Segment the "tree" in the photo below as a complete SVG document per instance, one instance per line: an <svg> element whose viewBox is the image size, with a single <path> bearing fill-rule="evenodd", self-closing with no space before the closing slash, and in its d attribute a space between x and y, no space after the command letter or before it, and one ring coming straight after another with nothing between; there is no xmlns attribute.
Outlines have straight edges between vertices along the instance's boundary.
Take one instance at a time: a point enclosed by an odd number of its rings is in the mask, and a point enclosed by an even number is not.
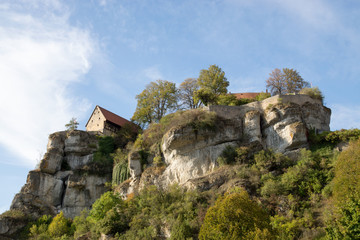
<svg viewBox="0 0 360 240"><path fill-rule="evenodd" d="M270 89L270 91L273 95L285 93L285 83L284 76L281 70L277 68L276 68L269 74L270 76L266 81L267 85L265 86Z"/></svg>
<svg viewBox="0 0 360 240"><path fill-rule="evenodd" d="M64 217L62 210L58 215L56 215L50 224L48 228L48 232L50 236L55 237L60 237L67 234L70 235L71 233L70 231L71 221Z"/></svg>
<svg viewBox="0 0 360 240"><path fill-rule="evenodd" d="M197 80L198 79L192 78L187 78L189 79L185 79L180 85L179 90L179 96L182 102L182 104L185 108L189 109L193 109L198 108L201 104L201 103L197 98L196 100L195 93L199 90L199 86Z"/></svg>
<svg viewBox="0 0 360 240"><path fill-rule="evenodd" d="M310 84L304 80L296 70L287 68L283 68L283 72L285 80L285 84L287 93L297 93L302 89L306 87L310 87Z"/></svg>
<svg viewBox="0 0 360 240"><path fill-rule="evenodd" d="M222 197L218 198L214 206L209 208L206 214L203 225L201 227L199 235L199 239L251 239L274 239L271 228L269 216L256 202L252 201L245 190L240 190L240 192L230 193L232 194L226 194Z"/></svg>
<svg viewBox="0 0 360 240"><path fill-rule="evenodd" d="M335 218L329 223L329 227L326 228L329 239L360 239L360 187L359 183L360 179L360 140L350 142L349 147L340 154L336 162L335 169L335 175L332 184L333 188L334 210L336 214L334 214Z"/></svg>
<svg viewBox="0 0 360 240"><path fill-rule="evenodd" d="M165 80L158 80L155 82L151 82L146 88L143 92L136 96L137 102L137 107L132 119L141 125L146 125L154 122L158 122L164 115L178 108L177 101L178 98L176 86L175 84Z"/></svg>
<svg viewBox="0 0 360 240"><path fill-rule="evenodd" d="M225 76L225 72L221 68L216 65L212 65L206 70L204 69L200 71L200 74L198 80L198 84L200 88L196 93L196 99L199 99L205 105L212 104L216 104L218 99L219 95L227 93L227 87L230 85Z"/></svg>
<svg viewBox="0 0 360 240"><path fill-rule="evenodd" d="M74 130L76 130L79 124L76 119L76 118L73 117L69 122L69 123L64 126L67 128L67 131Z"/></svg>
<svg viewBox="0 0 360 240"><path fill-rule="evenodd" d="M282 70L276 68L269 74L270 76L266 81L267 84L266 87L269 88L272 95L291 93L298 93L302 88L309 87L310 84L304 80L296 70L287 68L283 68Z"/></svg>

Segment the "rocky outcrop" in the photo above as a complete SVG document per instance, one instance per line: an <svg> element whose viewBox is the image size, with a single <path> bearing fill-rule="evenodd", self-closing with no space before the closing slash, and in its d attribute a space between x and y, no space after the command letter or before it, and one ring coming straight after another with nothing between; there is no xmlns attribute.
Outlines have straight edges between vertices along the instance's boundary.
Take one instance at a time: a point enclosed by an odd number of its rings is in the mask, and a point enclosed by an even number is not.
<svg viewBox="0 0 360 240"><path fill-rule="evenodd" d="M171 129L163 136L161 149L166 166L165 171L153 182L160 187L164 187L175 182L189 187L192 181L212 172L216 164L216 160L227 146L254 145L264 149L269 148L287 154L295 154L299 148L308 147L308 136L310 129L316 132L329 131L331 110L323 105L321 101L313 99L306 95L282 95L272 97L260 102L255 102L240 106L210 106L207 111L215 112L218 117L215 130L202 129L194 131L190 125L179 128ZM130 188L136 188L136 184L143 182L141 172L140 160L138 154L133 153L129 157L129 165L132 170L132 180L130 184Z"/></svg>
<svg viewBox="0 0 360 240"><path fill-rule="evenodd" d="M54 215L63 210L65 216L72 218L80 213L84 208L90 208L94 201L98 198L106 191L105 183L111 181L111 174L92 171L92 167L93 154L97 149L97 137L93 134L87 132L75 130L68 132L57 132L50 135L46 153L38 169L29 172L26 183L21 190L15 197L10 208L11 209L19 210L32 216L38 217L44 214Z"/></svg>

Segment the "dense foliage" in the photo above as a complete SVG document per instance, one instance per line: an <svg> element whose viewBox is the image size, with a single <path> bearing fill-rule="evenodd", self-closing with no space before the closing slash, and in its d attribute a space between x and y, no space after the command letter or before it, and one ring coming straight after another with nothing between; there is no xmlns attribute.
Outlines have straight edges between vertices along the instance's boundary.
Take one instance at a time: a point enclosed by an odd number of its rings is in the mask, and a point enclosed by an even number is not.
<svg viewBox="0 0 360 240"><path fill-rule="evenodd" d="M200 100L204 105L216 104L220 95L228 94L226 93L228 92L227 87L229 86L229 82L225 76L225 72L221 68L216 65L212 65L207 69L201 70L199 76L198 81L199 89L196 93L196 98Z"/></svg>
<svg viewBox="0 0 360 240"><path fill-rule="evenodd" d="M245 190L241 190L238 192L225 194L224 196L218 198L214 206L208 209L203 224L200 229L199 238L204 240L209 239L217 240L228 239L242 239L246 240L264 238L269 239L273 238L272 229L270 225L270 219L268 213L260 206L256 202L252 201Z"/></svg>
<svg viewBox="0 0 360 240"><path fill-rule="evenodd" d="M146 87L140 94L136 96L137 101L137 105L136 110L132 118L132 120L136 122L141 125L145 126L150 123L159 122L162 117L168 113L178 108L177 101L178 97L175 83L163 80L157 80L156 82L152 82L146 86Z"/></svg>

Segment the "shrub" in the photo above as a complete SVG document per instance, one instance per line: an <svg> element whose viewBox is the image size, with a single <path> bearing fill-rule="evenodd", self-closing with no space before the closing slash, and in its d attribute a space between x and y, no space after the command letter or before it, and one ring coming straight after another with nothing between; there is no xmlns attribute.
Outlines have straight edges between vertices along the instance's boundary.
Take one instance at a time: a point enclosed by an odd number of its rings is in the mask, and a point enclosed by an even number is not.
<svg viewBox="0 0 360 240"><path fill-rule="evenodd" d="M148 129L143 132L143 134L139 135L135 141L134 148L143 149L149 150L152 145L156 144L160 144L162 139L163 135L171 129L180 128L188 126L192 127L195 135L200 130L211 130L215 129L217 116L216 117L216 113L200 109L192 109L184 111L178 111L174 113L166 115L157 123L153 123L149 125Z"/></svg>
<svg viewBox="0 0 360 240"><path fill-rule="evenodd" d="M331 132L325 137L326 140L331 142L334 143L342 142L360 139L360 129L353 129L345 130L347 129L342 129L337 131Z"/></svg>
<svg viewBox="0 0 360 240"><path fill-rule="evenodd" d="M122 205L123 201L120 196L110 191L104 193L100 198L95 201L89 215L89 220L95 222L100 220L104 218L105 217L107 212L118 205Z"/></svg>
<svg viewBox="0 0 360 240"><path fill-rule="evenodd" d="M72 235L71 231L71 221L64 217L62 210L58 215L57 214L49 225L48 230L49 235L53 237L61 237L64 235Z"/></svg>
<svg viewBox="0 0 360 240"><path fill-rule="evenodd" d="M9 217L7 218L12 218L22 220L26 220L27 218L27 217L22 211L14 209L6 211L0 215L0 217L4 218Z"/></svg>
<svg viewBox="0 0 360 240"><path fill-rule="evenodd" d="M340 206L346 202L350 198L360 199L360 184L359 186L360 178L360 140L355 141L351 143L348 149L340 153L337 161L335 167L335 176L333 182L333 194L335 199L338 206Z"/></svg>
<svg viewBox="0 0 360 240"><path fill-rule="evenodd" d="M201 227L199 235L199 239L256 239L255 235L267 235L269 239L273 239L269 216L258 204L250 199L249 196L245 190L241 190L240 192L230 193L218 198L214 206L209 208L206 214L203 225Z"/></svg>
<svg viewBox="0 0 360 240"><path fill-rule="evenodd" d="M271 97L271 94L266 92L267 93L262 92L258 95L257 95L255 99L257 100L255 101L261 101L267 98Z"/></svg>
<svg viewBox="0 0 360 240"><path fill-rule="evenodd" d="M321 100L319 101L323 102L324 97L322 93L319 89L318 87L313 87L315 88L304 88L300 90L299 94L302 94L310 96L311 98Z"/></svg>
<svg viewBox="0 0 360 240"><path fill-rule="evenodd" d="M225 147L225 148L222 152L220 156L218 157L217 161L220 166L223 165L227 164L231 164L235 162L235 157L236 159L237 155L235 148L231 145L229 145Z"/></svg>

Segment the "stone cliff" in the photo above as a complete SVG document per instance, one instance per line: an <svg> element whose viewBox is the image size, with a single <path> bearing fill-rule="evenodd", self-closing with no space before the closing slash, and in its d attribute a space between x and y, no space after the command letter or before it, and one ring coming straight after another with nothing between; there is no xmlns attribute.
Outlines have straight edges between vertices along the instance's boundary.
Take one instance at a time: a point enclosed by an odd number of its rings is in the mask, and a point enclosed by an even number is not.
<svg viewBox="0 0 360 240"><path fill-rule="evenodd" d="M80 214L83 209L90 208L94 201L102 195L106 190L105 183L111 181L111 172L100 174L92 169L93 154L97 149L97 140L96 136L87 132L74 130L69 132L58 132L50 135L46 153L38 169L29 172L26 183L21 190L15 197L11 205L11 209L17 209L35 216L40 216L44 214L54 215L61 211L68 217L73 217Z"/></svg>
<svg viewBox="0 0 360 240"><path fill-rule="evenodd" d="M174 183L186 186L211 173L216 166L216 160L227 146L250 146L256 150L269 149L289 155L295 155L299 148L307 148L309 131L321 132L330 130L329 126L331 110L323 105L320 100L313 99L306 95L284 95L271 97L260 102L255 102L240 106L210 106L205 110L216 113L220 120L216 124L218 129L214 131L204 129L195 133L190 125L179 128L170 129L162 138L161 149L166 167L162 173L152 174L147 171L142 172L139 154L133 153L129 155L129 165L132 177L131 182L119 187L119 192L125 196L137 189L141 189L145 182L154 184L160 187L164 187Z"/></svg>
<svg viewBox="0 0 360 240"><path fill-rule="evenodd" d="M152 154L148 160L148 165L144 167L141 158L141 153L135 150L130 153L128 158L131 178L118 186L117 190L125 197L129 194L137 191L149 184L154 184L161 188L166 188L169 184L177 183L185 187L205 190L215 186L226 191L227 187L247 184L236 179L234 171L229 167L214 171L217 165L217 159L227 146L239 147L244 146L255 151L262 149L269 149L289 155L295 155L299 148L307 148L309 131L321 132L329 130L331 110L323 106L321 101L313 99L306 95L286 95L272 97L260 102L255 102L240 106L211 106L202 110L206 112L216 112L216 129L200 129L196 131L188 125L169 129L163 136L158 150L165 165L160 168L155 166ZM100 171L92 159L98 148L98 140L95 135L87 132L74 130L67 132L58 132L50 135L46 153L38 169L29 172L26 184L15 197L11 206L11 210L19 210L36 218L44 214L54 215L63 210L65 217L73 217L80 214L83 209L91 207L95 200L101 196L106 190L105 183L111 181L111 171ZM0 219L0 234L11 234L11 221L7 219Z"/></svg>

